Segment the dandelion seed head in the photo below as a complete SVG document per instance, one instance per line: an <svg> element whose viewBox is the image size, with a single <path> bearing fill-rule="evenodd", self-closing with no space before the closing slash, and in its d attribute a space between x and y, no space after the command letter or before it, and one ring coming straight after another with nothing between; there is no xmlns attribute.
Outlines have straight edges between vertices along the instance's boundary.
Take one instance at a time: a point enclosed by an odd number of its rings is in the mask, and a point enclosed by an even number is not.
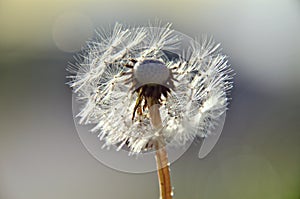
<svg viewBox="0 0 300 199"><path fill-rule="evenodd" d="M105 147L117 146L117 150L127 147L130 153L136 154L151 150L153 141L159 138L163 139L165 143L171 143L177 145L183 145L196 137L205 137L210 135L218 124L218 120L227 108L230 91L232 87L232 77L233 72L227 61L227 57L220 52L220 44L215 44L212 38L204 37L197 40L191 40L188 47L183 48L181 36L173 31L170 24L162 25L155 27L127 27L117 23L111 30L98 31L98 39L88 42L86 49L76 59L76 64L69 65L70 79L69 84L81 105L80 111L76 116L81 124L93 124L92 132L97 132L99 139L105 141ZM153 128L153 123L150 119L151 109L153 105L157 106L161 116L162 124L161 128Z"/></svg>

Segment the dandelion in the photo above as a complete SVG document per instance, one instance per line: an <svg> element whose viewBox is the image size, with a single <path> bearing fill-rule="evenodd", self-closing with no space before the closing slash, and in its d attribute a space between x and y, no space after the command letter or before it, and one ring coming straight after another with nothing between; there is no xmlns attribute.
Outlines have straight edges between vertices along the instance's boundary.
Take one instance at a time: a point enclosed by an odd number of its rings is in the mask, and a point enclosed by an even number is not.
<svg viewBox="0 0 300 199"><path fill-rule="evenodd" d="M98 39L88 43L86 49L79 56L76 64L70 65L68 69L71 74L69 84L79 100L84 104L77 116L80 124L93 124L92 132L97 132L99 139L105 142L104 147L117 146L118 150L127 148L130 154L139 154L155 150L160 187L160 194L162 199L171 198L173 194L170 181L169 166L167 155L165 148L166 144L182 145L195 138L209 136L218 123L218 119L225 113L229 101L228 96L232 86L232 70L228 64L226 56L220 53L219 44L215 44L212 38L204 37L198 40L192 40L187 47L182 45L183 37L172 30L170 24L145 27L127 27L117 23L110 31L97 31Z"/></svg>

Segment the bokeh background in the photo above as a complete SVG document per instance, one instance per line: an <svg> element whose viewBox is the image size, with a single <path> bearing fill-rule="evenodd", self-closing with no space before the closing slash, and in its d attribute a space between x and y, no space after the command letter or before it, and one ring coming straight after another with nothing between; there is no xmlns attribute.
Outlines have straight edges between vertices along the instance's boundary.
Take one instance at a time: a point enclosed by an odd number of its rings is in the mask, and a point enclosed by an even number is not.
<svg viewBox="0 0 300 199"><path fill-rule="evenodd" d="M175 198L208 199L300 199L300 193L300 113L300 4L299 0L229 0L225 1L215 0L170 0L166 1L156 0L149 1L133 0L126 1L92 0L0 0L0 167L0 199L80 199L84 198L95 199L140 198L149 199L158 198L158 187L156 173L138 174L129 174L116 171L101 164L89 154L81 142L75 128L72 116L71 90L65 85L66 65L73 60L72 56L83 46L85 41L93 36L95 28L112 25L117 21L135 25L144 25L156 18L173 23L173 28L192 37L197 37L204 33L214 36L217 42L221 42L224 52L229 55L230 62L236 73L232 99L221 138L211 153L203 161L197 158L199 147L196 143L178 160L171 166L172 179L175 190Z"/></svg>

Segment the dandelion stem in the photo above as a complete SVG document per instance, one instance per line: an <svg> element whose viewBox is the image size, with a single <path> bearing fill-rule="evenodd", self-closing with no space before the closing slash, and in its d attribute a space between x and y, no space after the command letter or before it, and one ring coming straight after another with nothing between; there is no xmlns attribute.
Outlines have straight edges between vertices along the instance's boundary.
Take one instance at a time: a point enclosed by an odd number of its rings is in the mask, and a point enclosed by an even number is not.
<svg viewBox="0 0 300 199"><path fill-rule="evenodd" d="M172 199L172 188L171 183L169 166L167 153L165 147L163 146L159 148L159 144L156 145L158 145L156 151L156 158L158 173L159 182L160 190L160 199Z"/></svg>
<svg viewBox="0 0 300 199"><path fill-rule="evenodd" d="M157 170L159 183L160 193L160 199L172 199L173 192L172 189L170 176L170 172L168 158L167 152L165 146L163 139L157 139L155 143L156 154L155 159L156 157ZM149 98L151 99L147 99L148 104L149 108L149 113L151 121L152 127L156 129L161 129L162 125L162 122L159 110L159 105L155 103L153 99Z"/></svg>

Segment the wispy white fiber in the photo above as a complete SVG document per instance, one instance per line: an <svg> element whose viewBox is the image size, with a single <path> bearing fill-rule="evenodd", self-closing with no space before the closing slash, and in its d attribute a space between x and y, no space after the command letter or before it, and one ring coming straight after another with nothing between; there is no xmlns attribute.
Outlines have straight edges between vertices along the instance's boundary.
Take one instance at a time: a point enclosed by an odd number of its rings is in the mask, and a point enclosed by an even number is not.
<svg viewBox="0 0 300 199"><path fill-rule="evenodd" d="M76 64L71 64L68 68L70 74L68 83L82 105L81 109L77 116L81 124L95 124L91 131L99 133L98 138L105 141L105 148L115 144L120 149L126 145L132 153L139 153L145 149L148 144L159 136L164 138L166 142L173 142L182 145L198 136L205 137L209 135L217 124L218 118L226 111L229 101L228 97L232 86L232 76L233 72L229 64L226 55L221 54L220 44L215 44L212 38L204 37L192 41L187 49L181 49L182 38L171 28L171 24L145 27L128 27L117 23L111 30L97 30L97 39L88 43L86 49L77 57ZM171 91L166 99L160 105L160 110L163 123L163 127L159 130L151 128L151 124L146 109L144 115L138 115L132 121L132 116L137 97L134 86L138 83L131 68L125 67L126 64L140 63L148 59L156 59L165 64L170 71L170 78L174 80L167 82L164 86L169 87ZM175 55L169 52L183 52Z"/></svg>

